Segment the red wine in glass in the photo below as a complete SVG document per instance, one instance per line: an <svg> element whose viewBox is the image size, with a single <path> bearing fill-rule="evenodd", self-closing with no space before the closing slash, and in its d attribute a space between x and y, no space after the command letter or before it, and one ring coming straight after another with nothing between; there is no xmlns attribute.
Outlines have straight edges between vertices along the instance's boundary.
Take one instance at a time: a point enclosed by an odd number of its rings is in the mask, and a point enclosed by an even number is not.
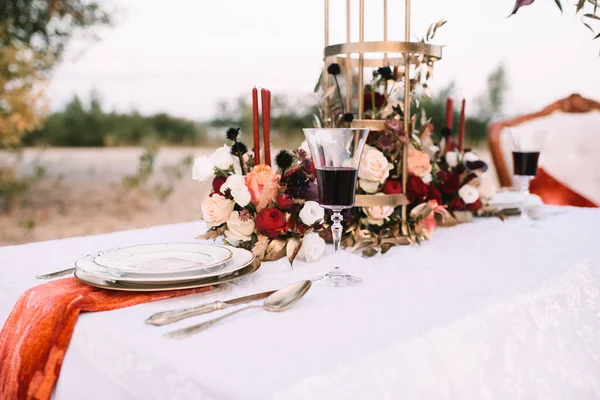
<svg viewBox="0 0 600 400"><path fill-rule="evenodd" d="M317 174L320 204L326 208L348 208L352 207L354 203L357 177L357 169L344 167L324 167L320 169L317 167Z"/></svg>
<svg viewBox="0 0 600 400"><path fill-rule="evenodd" d="M540 152L535 152L513 151L513 158L514 174L520 176L536 176L537 174L538 163Z"/></svg>

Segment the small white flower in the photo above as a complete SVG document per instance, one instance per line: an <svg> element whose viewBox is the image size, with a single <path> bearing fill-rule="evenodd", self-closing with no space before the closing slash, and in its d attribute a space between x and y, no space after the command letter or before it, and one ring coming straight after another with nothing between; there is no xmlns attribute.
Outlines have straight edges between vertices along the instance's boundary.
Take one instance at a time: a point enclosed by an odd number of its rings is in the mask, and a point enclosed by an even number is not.
<svg viewBox="0 0 600 400"><path fill-rule="evenodd" d="M234 159L230 152L232 150L226 145L217 149L210 157L214 165L218 168L223 170L227 170L233 165Z"/></svg>
<svg viewBox="0 0 600 400"><path fill-rule="evenodd" d="M326 249L326 243L317 233L313 232L304 236L301 247L296 257L307 262L313 262L319 259L324 253Z"/></svg>
<svg viewBox="0 0 600 400"><path fill-rule="evenodd" d="M380 184L378 181L372 181L364 179L359 179L358 181L359 187L367 193L376 193Z"/></svg>
<svg viewBox="0 0 600 400"><path fill-rule="evenodd" d="M301 150L303 150L306 154L308 158L311 158L311 153L310 148L306 140L304 140L301 144L298 149Z"/></svg>
<svg viewBox="0 0 600 400"><path fill-rule="evenodd" d="M479 161L479 156L476 154L472 152L468 152L463 155L463 161L464 163L469 162Z"/></svg>
<svg viewBox="0 0 600 400"><path fill-rule="evenodd" d="M433 180L431 172L430 172L422 176L421 177L421 178L425 184L428 184Z"/></svg>
<svg viewBox="0 0 600 400"><path fill-rule="evenodd" d="M479 198L479 192L477 188L469 184L466 184L461 187L458 192L459 197L466 203L464 204L471 204L476 202Z"/></svg>
<svg viewBox="0 0 600 400"><path fill-rule="evenodd" d="M232 242L236 243L243 242L251 240L251 236L254 231L255 227L255 223L250 217L244 220L240 219L239 212L234 210L230 215L227 221L227 230L225 230L225 236Z"/></svg>
<svg viewBox="0 0 600 400"><path fill-rule="evenodd" d="M307 201L299 213L299 217L302 222L306 225L311 226L318 221L323 219L325 214L325 210L315 201Z"/></svg>
<svg viewBox="0 0 600 400"><path fill-rule="evenodd" d="M225 182L221 187L220 191L223 193L228 189L230 190L235 202L242 207L246 207L251 201L251 196L249 191L246 185L244 176L235 174L229 176Z"/></svg>
<svg viewBox="0 0 600 400"><path fill-rule="evenodd" d="M192 179L198 181L203 182L213 177L214 173L214 165L212 161L209 157L201 156L195 158L192 170Z"/></svg>
<svg viewBox="0 0 600 400"><path fill-rule="evenodd" d="M457 166L458 164L458 152L454 151L450 151L452 152L447 152L445 156L446 163L447 163L449 167L453 168Z"/></svg>

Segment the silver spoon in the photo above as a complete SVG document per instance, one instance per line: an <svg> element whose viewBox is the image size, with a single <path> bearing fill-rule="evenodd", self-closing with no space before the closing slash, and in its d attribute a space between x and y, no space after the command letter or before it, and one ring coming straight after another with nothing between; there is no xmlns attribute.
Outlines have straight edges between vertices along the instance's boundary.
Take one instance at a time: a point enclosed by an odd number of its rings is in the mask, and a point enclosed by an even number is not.
<svg viewBox="0 0 600 400"><path fill-rule="evenodd" d="M274 312L278 312L286 310L302 297L310 288L313 282L305 280L294 283L278 290L266 298L263 305L250 305L213 319L185 328L173 331L166 334L167 337L178 338L184 338L201 331L211 326L221 320L245 310L253 308L263 308L268 311Z"/></svg>

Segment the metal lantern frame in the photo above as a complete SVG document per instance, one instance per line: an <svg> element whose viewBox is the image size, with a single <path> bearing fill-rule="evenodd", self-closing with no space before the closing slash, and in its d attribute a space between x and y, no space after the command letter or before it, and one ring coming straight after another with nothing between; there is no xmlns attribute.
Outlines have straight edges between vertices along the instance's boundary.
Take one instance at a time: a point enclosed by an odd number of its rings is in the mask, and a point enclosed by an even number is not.
<svg viewBox="0 0 600 400"><path fill-rule="evenodd" d="M364 73L366 68L391 67L397 66L404 67L404 131L405 137L402 160L402 180L403 194L407 191L407 158L410 139L411 109L411 81L409 75L412 67L420 63L432 64L442 58L442 47L421 42L410 42L411 23L411 0L405 0L405 36L404 41L388 41L388 19L387 0L383 0L383 41L364 42L365 24L365 0L359 0L359 42L351 42L351 0L346 0L346 43L329 44L329 0L324 0L324 29L325 33L324 64L324 89L327 90L330 84L327 67L334 62L345 66L347 91L345 108L345 112L351 113L355 102L358 118L351 123L352 128L369 128L375 131L385 130L385 120L364 119ZM404 194L380 196L357 195L355 205L360 206L379 205L402 206L402 219L406 222L408 200ZM358 73L358 97L353 96L353 85L355 68ZM383 57L364 58L366 54L383 54Z"/></svg>

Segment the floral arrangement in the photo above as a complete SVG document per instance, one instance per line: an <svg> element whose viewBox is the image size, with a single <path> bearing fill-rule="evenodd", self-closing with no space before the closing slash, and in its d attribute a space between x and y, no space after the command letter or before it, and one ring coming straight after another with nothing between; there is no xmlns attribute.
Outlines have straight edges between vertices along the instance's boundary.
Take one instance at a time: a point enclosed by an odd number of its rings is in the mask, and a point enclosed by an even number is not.
<svg viewBox="0 0 600 400"><path fill-rule="evenodd" d="M254 153L241 141L239 128L229 128L226 134L228 140L232 142L231 146L225 145L217 150L210 156L197 157L194 161L192 176L196 181L211 183L210 191L201 204L203 218L209 230L199 238L212 239L222 237L225 243L252 251L257 258L267 261L274 260L287 256L291 264L296 257L309 262L320 258L325 250L325 240L328 236L328 227L325 223L325 210L317 203L318 193L315 178L315 169L306 147L291 151L282 150L275 157L276 169L267 164L254 165L255 160Z"/></svg>

